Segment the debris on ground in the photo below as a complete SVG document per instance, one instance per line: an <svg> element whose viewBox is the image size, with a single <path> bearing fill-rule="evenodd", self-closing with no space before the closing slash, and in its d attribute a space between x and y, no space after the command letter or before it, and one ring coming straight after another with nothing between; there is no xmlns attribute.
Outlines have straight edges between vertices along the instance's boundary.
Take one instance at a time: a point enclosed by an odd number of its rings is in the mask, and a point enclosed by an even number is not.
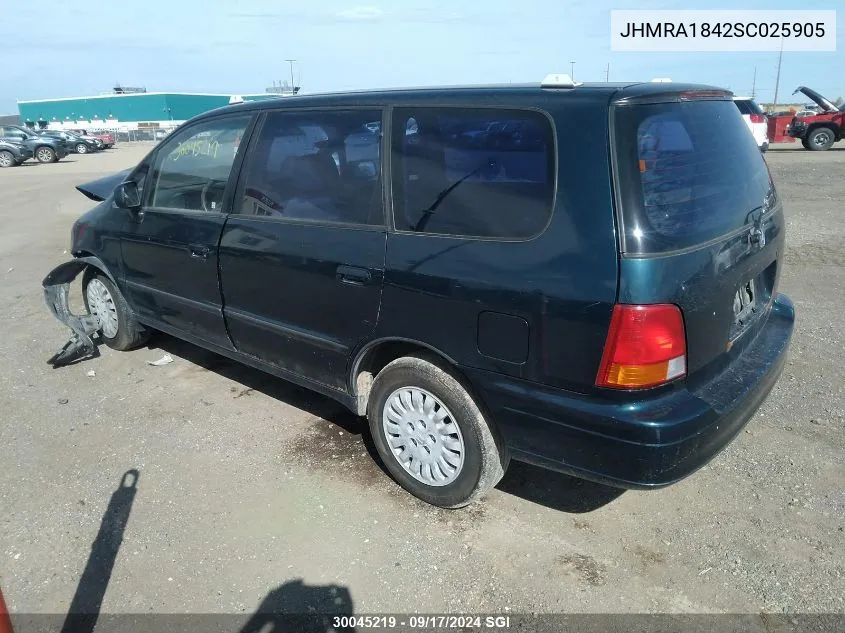
<svg viewBox="0 0 845 633"><path fill-rule="evenodd" d="M156 366L161 366L169 364L173 362L173 358L169 354L165 354L163 357L155 361L147 361L149 365Z"/></svg>
<svg viewBox="0 0 845 633"><path fill-rule="evenodd" d="M89 377L94 377L96 376L96 372L93 370L89 370L86 375Z"/></svg>

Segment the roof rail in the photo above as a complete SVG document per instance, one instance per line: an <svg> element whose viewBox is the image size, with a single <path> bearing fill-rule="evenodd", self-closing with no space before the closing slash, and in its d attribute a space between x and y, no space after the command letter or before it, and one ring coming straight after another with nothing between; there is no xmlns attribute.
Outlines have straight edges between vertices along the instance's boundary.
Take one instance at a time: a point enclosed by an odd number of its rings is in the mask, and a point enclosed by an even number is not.
<svg viewBox="0 0 845 633"><path fill-rule="evenodd" d="M560 74L554 73L548 75L542 80L541 85L542 88L573 88L582 84L574 81L568 74Z"/></svg>

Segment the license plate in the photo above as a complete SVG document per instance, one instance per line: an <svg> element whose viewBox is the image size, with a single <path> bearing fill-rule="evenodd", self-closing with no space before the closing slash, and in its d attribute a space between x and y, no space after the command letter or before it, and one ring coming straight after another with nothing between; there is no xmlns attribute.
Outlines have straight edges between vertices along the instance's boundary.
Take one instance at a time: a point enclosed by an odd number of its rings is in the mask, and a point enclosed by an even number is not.
<svg viewBox="0 0 845 633"><path fill-rule="evenodd" d="M756 303L756 288L753 280L749 280L738 289L734 296L733 307L735 325L741 327L747 324L753 317L757 310Z"/></svg>

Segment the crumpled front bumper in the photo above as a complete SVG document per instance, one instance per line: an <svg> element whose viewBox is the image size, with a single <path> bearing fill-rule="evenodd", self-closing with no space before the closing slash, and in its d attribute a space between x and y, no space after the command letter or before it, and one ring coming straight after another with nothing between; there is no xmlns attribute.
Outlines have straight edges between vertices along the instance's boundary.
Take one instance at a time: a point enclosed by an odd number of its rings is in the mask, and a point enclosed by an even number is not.
<svg viewBox="0 0 845 633"><path fill-rule="evenodd" d="M795 138L803 138L807 131L808 127L807 123L801 122L792 123L786 127L785 131L788 136Z"/></svg>
<svg viewBox="0 0 845 633"><path fill-rule="evenodd" d="M52 314L74 332L71 338L48 362L54 367L64 366L90 356L97 356L99 352L91 336L101 329L99 318L92 314L76 315L70 309L68 299L70 283L89 265L85 258L79 258L62 264L51 271L42 282L45 300Z"/></svg>

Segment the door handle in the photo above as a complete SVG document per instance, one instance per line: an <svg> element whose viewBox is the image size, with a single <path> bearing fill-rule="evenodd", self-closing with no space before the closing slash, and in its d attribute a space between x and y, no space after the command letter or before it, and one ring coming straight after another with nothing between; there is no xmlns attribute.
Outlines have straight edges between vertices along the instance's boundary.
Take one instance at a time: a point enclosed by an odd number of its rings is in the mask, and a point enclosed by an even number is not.
<svg viewBox="0 0 845 633"><path fill-rule="evenodd" d="M187 246L192 258L207 259L210 252L210 248L208 246L196 244L191 244Z"/></svg>
<svg viewBox="0 0 845 633"><path fill-rule="evenodd" d="M363 285L370 282L372 278L370 271L366 269L342 265L337 267L337 278L343 281L341 282L359 285Z"/></svg>

